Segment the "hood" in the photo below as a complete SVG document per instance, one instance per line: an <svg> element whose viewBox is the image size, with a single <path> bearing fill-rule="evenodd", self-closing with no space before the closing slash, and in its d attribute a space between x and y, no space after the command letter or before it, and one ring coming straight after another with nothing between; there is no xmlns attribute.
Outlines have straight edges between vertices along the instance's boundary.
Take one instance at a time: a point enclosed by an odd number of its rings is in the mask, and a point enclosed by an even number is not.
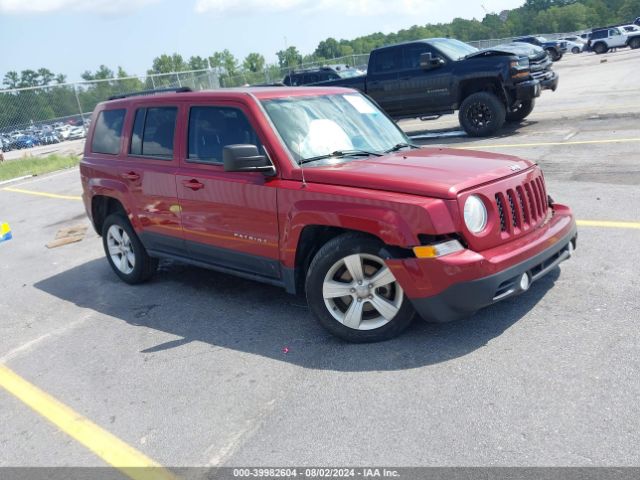
<svg viewBox="0 0 640 480"><path fill-rule="evenodd" d="M520 57L525 56L531 59L537 59L545 55L544 49L538 46L521 42L512 42L480 50L469 55L465 58L499 55L514 55Z"/></svg>
<svg viewBox="0 0 640 480"><path fill-rule="evenodd" d="M425 148L423 149L400 152L380 157L371 157L362 160L358 159L334 165L305 168L304 173L307 182L380 190L446 199L455 199L459 193L467 189L517 174L532 167L534 163L517 157L484 152L441 148Z"/></svg>

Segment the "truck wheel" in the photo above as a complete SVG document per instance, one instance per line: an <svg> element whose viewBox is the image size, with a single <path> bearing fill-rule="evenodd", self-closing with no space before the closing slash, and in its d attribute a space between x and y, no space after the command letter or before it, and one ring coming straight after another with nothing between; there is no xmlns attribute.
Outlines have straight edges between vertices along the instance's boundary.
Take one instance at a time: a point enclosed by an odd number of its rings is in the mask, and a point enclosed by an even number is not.
<svg viewBox="0 0 640 480"><path fill-rule="evenodd" d="M414 316L413 308L396 279L381 257L382 242L362 234L347 233L332 239L320 248L310 265L306 279L306 294L309 307L324 328L336 336L348 341L357 343L383 341L397 336L410 324Z"/></svg>
<svg viewBox="0 0 640 480"><path fill-rule="evenodd" d="M127 218L120 214L111 214L105 219L102 231L103 245L108 261L115 273L125 282L131 284L141 283L149 279L156 271L158 264L158 259L149 256L129 222Z"/></svg>
<svg viewBox="0 0 640 480"><path fill-rule="evenodd" d="M533 111L535 104L535 99L531 99L529 100L523 101L516 107L510 109L506 114L506 121L511 122L515 122L520 121L524 119Z"/></svg>
<svg viewBox="0 0 640 480"><path fill-rule="evenodd" d="M605 43L599 42L593 46L593 51L597 54L603 54L607 52L608 50L608 48Z"/></svg>
<svg viewBox="0 0 640 480"><path fill-rule="evenodd" d="M479 92L471 95L464 99L461 105L459 113L459 120L461 125L467 134L471 136L478 137L488 136L493 134L499 130L504 124L506 115L506 108L502 101L495 95L489 92Z"/></svg>
<svg viewBox="0 0 640 480"><path fill-rule="evenodd" d="M640 37L635 37L637 38L632 38L630 42L629 41L629 45L631 49L635 49L640 48Z"/></svg>
<svg viewBox="0 0 640 480"><path fill-rule="evenodd" d="M573 54L577 54L581 51L579 47L575 46L571 50Z"/></svg>
<svg viewBox="0 0 640 480"><path fill-rule="evenodd" d="M557 51L557 50L553 48L546 49L548 54L551 58L553 62L559 61L562 57L562 54Z"/></svg>

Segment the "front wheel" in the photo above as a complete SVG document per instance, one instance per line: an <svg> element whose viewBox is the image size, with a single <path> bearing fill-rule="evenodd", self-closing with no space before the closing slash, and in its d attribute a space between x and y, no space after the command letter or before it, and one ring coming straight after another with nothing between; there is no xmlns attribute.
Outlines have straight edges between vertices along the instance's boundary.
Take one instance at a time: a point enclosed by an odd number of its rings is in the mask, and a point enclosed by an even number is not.
<svg viewBox="0 0 640 480"><path fill-rule="evenodd" d="M326 243L316 254L308 270L306 280L306 293L309 307L324 328L333 334L345 340L358 343L382 341L397 336L410 324L414 316L414 310L393 274L380 255L383 244L379 241L365 235L348 233L335 238Z"/></svg>
<svg viewBox="0 0 640 480"><path fill-rule="evenodd" d="M495 94L488 92L477 92L465 98L460 107L459 116L460 124L468 135L478 137L488 136L494 134L503 126L506 116L506 109L504 104Z"/></svg>
<svg viewBox="0 0 640 480"><path fill-rule="evenodd" d="M120 214L111 214L104 221L102 233L104 251L109 263L116 274L125 282L131 284L141 283L149 279L156 271L158 264L158 259L149 256L132 227L127 218Z"/></svg>
<svg viewBox="0 0 640 480"><path fill-rule="evenodd" d="M512 108L507 112L506 117L506 121L513 122L520 121L524 119L533 111L535 104L535 99L531 99L524 101L520 102L518 105Z"/></svg>
<svg viewBox="0 0 640 480"><path fill-rule="evenodd" d="M576 46L577 47L573 47L571 51L572 51L573 54L579 54L581 52L580 48Z"/></svg>

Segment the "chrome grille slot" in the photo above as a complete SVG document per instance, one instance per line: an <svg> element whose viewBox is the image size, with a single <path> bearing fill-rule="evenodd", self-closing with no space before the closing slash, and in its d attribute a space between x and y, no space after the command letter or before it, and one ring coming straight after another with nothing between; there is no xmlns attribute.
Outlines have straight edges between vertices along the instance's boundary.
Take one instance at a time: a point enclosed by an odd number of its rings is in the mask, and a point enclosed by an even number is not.
<svg viewBox="0 0 640 480"><path fill-rule="evenodd" d="M507 231L505 214L503 202L501 197L500 194L496 194L495 197L498 210L500 219L500 225L502 233Z"/></svg>
<svg viewBox="0 0 640 480"><path fill-rule="evenodd" d="M514 199L514 194L513 190L508 190L507 192L507 196L509 205L511 212L512 225L517 228L521 227L521 226L518 220L518 215L516 211L516 203Z"/></svg>

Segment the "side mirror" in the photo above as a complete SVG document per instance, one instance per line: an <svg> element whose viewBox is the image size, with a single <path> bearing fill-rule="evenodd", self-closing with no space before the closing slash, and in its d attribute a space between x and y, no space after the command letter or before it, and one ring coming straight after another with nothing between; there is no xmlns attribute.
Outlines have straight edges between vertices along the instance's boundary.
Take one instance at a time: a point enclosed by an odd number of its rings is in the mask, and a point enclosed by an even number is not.
<svg viewBox="0 0 640 480"><path fill-rule="evenodd" d="M420 66L423 70L427 70L440 67L445 63L443 59L439 58L434 58L431 52L426 52L421 54L420 55Z"/></svg>
<svg viewBox="0 0 640 480"><path fill-rule="evenodd" d="M231 172L261 172L265 174L275 174L275 169L268 158L264 155L260 155L258 149L255 145L245 144L240 144L236 145L228 145L223 148L223 159L224 171Z"/></svg>

